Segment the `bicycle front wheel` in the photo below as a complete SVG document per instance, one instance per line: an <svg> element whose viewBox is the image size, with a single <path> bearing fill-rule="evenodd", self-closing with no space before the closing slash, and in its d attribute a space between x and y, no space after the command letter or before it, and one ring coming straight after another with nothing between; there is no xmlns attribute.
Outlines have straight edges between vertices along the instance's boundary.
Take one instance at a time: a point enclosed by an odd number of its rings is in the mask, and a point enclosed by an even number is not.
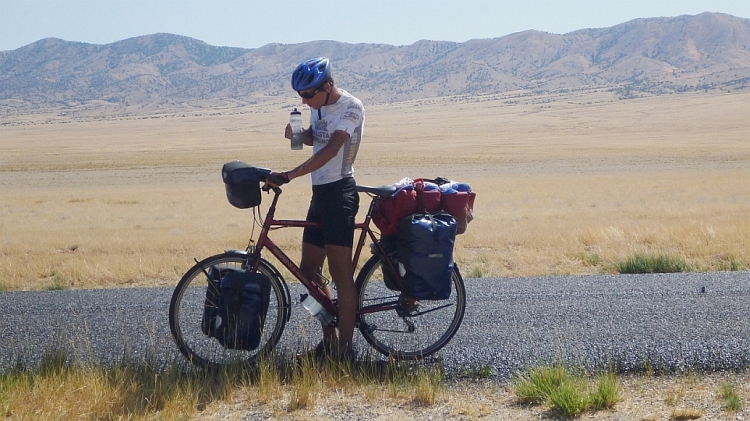
<svg viewBox="0 0 750 421"><path fill-rule="evenodd" d="M464 316L466 297L464 283L457 266L454 267L450 298L446 300L409 302L405 294L389 288L383 278L384 264L381 256L375 255L367 261L357 276L356 285L359 300L358 327L365 340L375 349L384 355L399 359L418 359L430 356L446 345L459 329ZM388 306L396 308L384 310Z"/></svg>
<svg viewBox="0 0 750 421"><path fill-rule="evenodd" d="M267 276L272 284L270 299L260 343L257 349L251 351L224 349L218 340L205 334L201 327L205 308L216 305L207 301L208 275L209 269L214 266L221 271L230 270L244 270L247 263L247 255L235 253L225 253L210 257L198 263L187 271L176 287L171 300L169 312L169 323L174 340L182 354L195 365L213 368L235 363L253 362L260 356L272 352L278 342L290 313L290 299L287 287L277 270L269 263L262 259L258 272Z"/></svg>

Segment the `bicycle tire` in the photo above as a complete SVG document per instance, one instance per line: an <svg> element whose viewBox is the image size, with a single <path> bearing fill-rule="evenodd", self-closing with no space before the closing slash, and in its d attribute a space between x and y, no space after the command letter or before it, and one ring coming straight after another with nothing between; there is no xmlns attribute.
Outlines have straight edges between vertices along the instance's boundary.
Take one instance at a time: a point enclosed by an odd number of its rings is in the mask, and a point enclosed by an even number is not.
<svg viewBox="0 0 750 421"><path fill-rule="evenodd" d="M409 359L421 359L431 356L448 344L460 327L465 312L466 296L464 283L456 264L452 276L452 290L449 300L429 301L419 301L417 309L406 309L399 304L398 310L379 311L371 313L359 313L357 319L358 327L362 335L369 344L381 354L398 360ZM357 275L356 284L359 309L390 303L398 302L406 297L404 293L391 290L383 280L383 261L381 256L375 255L368 260Z"/></svg>
<svg viewBox="0 0 750 421"><path fill-rule="evenodd" d="M208 336L201 329L201 322L206 302L206 290L208 286L208 279L206 273L210 267L215 265L222 269L227 268L244 268L247 263L247 254L230 252L209 257L196 264L186 272L175 288L170 302L169 315L170 329L174 340L181 353L194 365L212 368L241 363L253 363L262 355L268 355L275 349L290 315L291 308L288 287L279 273L271 264L262 259L258 272L265 274L270 279L271 287L270 301L260 344L254 351L230 350L223 348L216 339Z"/></svg>

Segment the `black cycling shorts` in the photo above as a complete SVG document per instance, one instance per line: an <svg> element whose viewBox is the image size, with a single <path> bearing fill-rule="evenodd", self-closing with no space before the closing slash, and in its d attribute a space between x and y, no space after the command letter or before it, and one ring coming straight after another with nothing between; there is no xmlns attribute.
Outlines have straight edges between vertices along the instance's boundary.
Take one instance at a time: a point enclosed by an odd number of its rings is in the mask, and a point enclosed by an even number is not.
<svg viewBox="0 0 750 421"><path fill-rule="evenodd" d="M303 234L303 242L323 248L327 245L334 245L352 247L353 243L355 218L359 208L359 196L356 190L356 183L353 177L347 177L335 182L322 185L312 185L313 193L306 220L322 223L322 228L305 228Z"/></svg>

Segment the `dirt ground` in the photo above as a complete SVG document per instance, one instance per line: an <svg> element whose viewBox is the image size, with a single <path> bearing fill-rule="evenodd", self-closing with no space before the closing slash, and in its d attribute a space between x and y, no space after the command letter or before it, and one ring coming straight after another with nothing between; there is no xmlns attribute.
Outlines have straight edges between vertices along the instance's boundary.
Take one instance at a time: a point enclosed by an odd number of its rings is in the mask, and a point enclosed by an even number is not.
<svg viewBox="0 0 750 421"><path fill-rule="evenodd" d="M427 406L417 404L407 395L396 396L387 390L360 390L350 395L344 391L321 393L312 407L291 411L289 407L291 391L285 391L284 396L267 403L259 403L257 395L247 391L238 392L229 401L210 405L194 419L199 420L220 419L235 420L258 419L290 420L507 420L566 419L543 405L524 405L519 403L509 383L483 380L449 382L441 387L433 405ZM750 375L716 373L707 375L668 376L663 377L639 375L620 377L622 401L610 410L583 413L579 418L594 420L667 420L674 419L745 420L750 414L745 407L750 398ZM731 383L743 402L743 408L736 412L726 411L719 396L721 385Z"/></svg>

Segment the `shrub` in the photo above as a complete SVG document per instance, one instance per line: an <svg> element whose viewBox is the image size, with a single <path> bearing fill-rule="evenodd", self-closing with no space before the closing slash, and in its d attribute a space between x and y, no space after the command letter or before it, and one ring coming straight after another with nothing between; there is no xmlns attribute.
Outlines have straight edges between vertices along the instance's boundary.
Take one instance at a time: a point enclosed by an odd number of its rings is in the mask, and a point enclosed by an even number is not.
<svg viewBox="0 0 750 421"><path fill-rule="evenodd" d="M585 411L589 406L589 402L584 392L585 387L579 379L567 378L556 388L550 391L548 398L550 407L553 411L557 412L567 417L576 417Z"/></svg>
<svg viewBox="0 0 750 421"><path fill-rule="evenodd" d="M732 385L728 383L725 383L721 386L719 394L722 400L722 407L726 410L731 412L735 412L739 411L742 407L742 403L736 391Z"/></svg>
<svg viewBox="0 0 750 421"><path fill-rule="evenodd" d="M514 391L521 401L521 402L539 404L544 403L548 398L550 393L558 388L564 381L567 376L565 368L561 366L545 366L547 365L530 369L527 374L517 379L514 383Z"/></svg>
<svg viewBox="0 0 750 421"><path fill-rule="evenodd" d="M621 399L619 385L615 376L611 374L600 376L595 387L587 392L589 388L588 381L583 377L569 374L563 366L545 366L530 369L528 373L517 378L513 383L513 391L522 403L545 404L552 410L566 417L576 417L588 410L612 409Z"/></svg>
<svg viewBox="0 0 750 421"><path fill-rule="evenodd" d="M673 273L690 271L691 267L688 263L681 259L665 255L649 256L637 254L624 262L616 263L616 267L619 273L624 274L659 273Z"/></svg>
<svg viewBox="0 0 750 421"><path fill-rule="evenodd" d="M620 388L615 375L610 373L606 375L602 375L599 379L595 390L590 395L589 399L592 409L612 409L621 399Z"/></svg>

